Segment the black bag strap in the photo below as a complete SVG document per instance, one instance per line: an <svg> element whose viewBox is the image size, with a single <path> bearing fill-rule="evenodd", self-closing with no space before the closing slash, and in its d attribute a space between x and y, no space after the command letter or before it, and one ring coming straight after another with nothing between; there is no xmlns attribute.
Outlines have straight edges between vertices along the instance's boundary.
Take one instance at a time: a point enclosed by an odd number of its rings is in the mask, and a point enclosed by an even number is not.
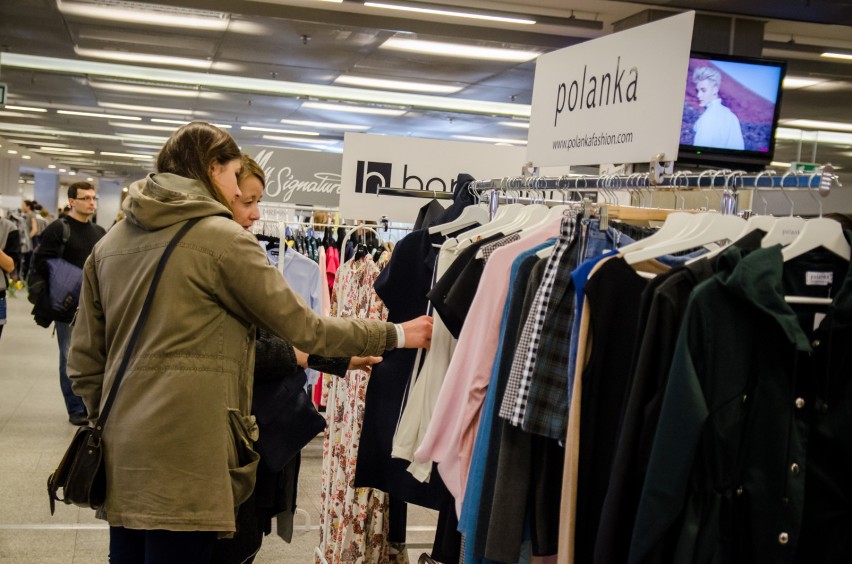
<svg viewBox="0 0 852 564"><path fill-rule="evenodd" d="M108 397L100 414L89 442L93 446L99 446L103 429L115 399L116 393L121 383L137 340L145 324L154 295L166 263L176 245L183 237L201 218L194 218L187 221L174 236L164 251L156 270L152 281L126 349L121 363L118 368L115 378Z"/></svg>

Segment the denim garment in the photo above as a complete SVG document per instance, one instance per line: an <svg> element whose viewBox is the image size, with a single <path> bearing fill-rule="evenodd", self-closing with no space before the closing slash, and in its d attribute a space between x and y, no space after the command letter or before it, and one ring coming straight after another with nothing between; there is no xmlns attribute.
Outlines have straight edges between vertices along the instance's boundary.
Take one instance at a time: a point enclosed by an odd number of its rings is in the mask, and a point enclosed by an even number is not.
<svg viewBox="0 0 852 564"><path fill-rule="evenodd" d="M59 373L60 385L69 417L73 415L81 414L85 415L87 412L83 402L80 398L73 393L70 380L67 374L67 358L70 344L71 330L70 324L58 321L55 321L55 327L60 353Z"/></svg>
<svg viewBox="0 0 852 564"><path fill-rule="evenodd" d="M581 264L587 260L631 243L635 242L632 238L611 227L604 230L600 230L600 220L596 218L590 219L583 219L582 222L585 229L585 235L582 240L582 245L579 249L579 254L577 264Z"/></svg>

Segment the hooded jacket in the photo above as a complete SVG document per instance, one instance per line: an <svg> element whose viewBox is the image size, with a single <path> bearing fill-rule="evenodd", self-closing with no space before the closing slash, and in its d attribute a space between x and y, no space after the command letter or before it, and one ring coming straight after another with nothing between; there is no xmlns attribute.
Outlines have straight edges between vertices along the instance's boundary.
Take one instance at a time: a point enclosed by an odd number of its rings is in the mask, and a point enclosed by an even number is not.
<svg viewBox="0 0 852 564"><path fill-rule="evenodd" d="M84 400L91 421L96 420L109 392L163 250L187 219L203 217L177 245L164 270L145 326L137 342L104 431L104 452L108 486L104 512L110 525L138 529L235 531L235 509L252 491L257 458L244 439L255 439L258 431L250 414L256 324L301 349L326 356L377 355L397 343L392 323L317 317L269 263L254 237L232 220L230 211L208 195L203 183L171 174L154 174L132 186L123 207L127 216L98 243L85 265L80 308L72 334L68 368L74 392Z"/></svg>

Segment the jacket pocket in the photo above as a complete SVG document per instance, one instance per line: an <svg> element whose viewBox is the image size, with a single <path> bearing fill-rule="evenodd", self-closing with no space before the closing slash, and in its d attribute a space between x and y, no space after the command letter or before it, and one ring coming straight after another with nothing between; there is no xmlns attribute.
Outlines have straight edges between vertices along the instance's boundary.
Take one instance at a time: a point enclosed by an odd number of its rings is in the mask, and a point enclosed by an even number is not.
<svg viewBox="0 0 852 564"><path fill-rule="evenodd" d="M254 488L259 455L253 448L253 441L257 439L258 433L257 425L253 416L244 416L238 409L228 409L228 427L231 435L229 445L229 471L234 502L234 506L237 507L249 498Z"/></svg>

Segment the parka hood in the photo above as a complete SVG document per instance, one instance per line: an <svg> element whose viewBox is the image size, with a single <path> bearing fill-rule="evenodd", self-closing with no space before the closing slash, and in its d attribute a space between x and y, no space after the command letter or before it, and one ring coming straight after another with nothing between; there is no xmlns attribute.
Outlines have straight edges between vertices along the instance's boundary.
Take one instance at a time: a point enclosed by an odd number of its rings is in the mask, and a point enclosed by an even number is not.
<svg viewBox="0 0 852 564"><path fill-rule="evenodd" d="M158 230L192 218L219 215L231 218L232 214L228 208L211 197L202 182L169 173L152 173L142 180L133 183L129 188L128 195L122 206L127 220L141 228L150 231Z"/></svg>

